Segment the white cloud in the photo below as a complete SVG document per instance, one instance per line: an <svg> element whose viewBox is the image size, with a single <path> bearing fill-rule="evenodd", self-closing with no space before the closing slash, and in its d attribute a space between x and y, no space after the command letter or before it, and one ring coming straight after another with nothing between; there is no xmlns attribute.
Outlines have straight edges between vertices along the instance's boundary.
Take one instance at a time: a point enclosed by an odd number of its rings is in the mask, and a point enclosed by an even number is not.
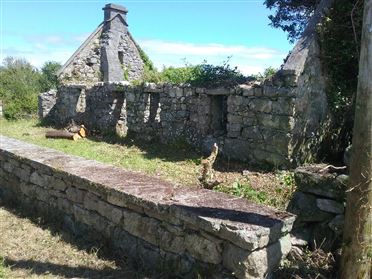
<svg viewBox="0 0 372 279"><path fill-rule="evenodd" d="M275 67L279 67L286 54L280 50L264 47L250 47L239 45L205 44L198 44L183 42L175 42L156 40L138 40L140 45L153 61L155 65L159 68L163 66L183 66L185 59L188 63L195 64L200 63L205 60L211 64L220 64L230 56L229 63L232 67L236 66L245 74L254 74L262 71L266 68L271 66Z"/></svg>
<svg viewBox="0 0 372 279"><path fill-rule="evenodd" d="M3 49L1 60L2 62L5 57L10 56L21 58L24 58L34 66L40 68L41 68L46 61L54 61L59 62L62 64L66 62L68 58L72 55L73 51L69 49L62 49L48 48L44 46L40 46L39 48L31 49L11 48Z"/></svg>
<svg viewBox="0 0 372 279"><path fill-rule="evenodd" d="M157 68L161 69L164 66L173 66L177 67L184 66L186 62L192 64L197 64L201 63L205 60L211 64L219 65L229 58L229 65L233 67L237 66L240 71L246 75L261 72L266 68L272 66L278 68L287 54L276 49L264 47L250 47L242 45L227 45L211 43L207 44L200 44L184 42L177 42L146 39L148 40L138 40L139 45L144 49ZM89 35L87 32L82 34L65 35L32 35L18 38L23 40L22 44L13 45L3 49L3 56L0 61L7 56L13 56L25 58L35 66L40 67L47 61L56 61L64 64L79 46Z"/></svg>
<svg viewBox="0 0 372 279"><path fill-rule="evenodd" d="M1 63L5 57L10 56L24 58L33 65L39 68L47 61L56 61L62 64L65 63L74 52L90 34L84 33L81 34L62 34L64 35L56 34L49 34L45 35L35 34L31 35L15 34L9 34L5 37L6 41L3 43L4 47L2 51L2 56L0 62Z"/></svg>

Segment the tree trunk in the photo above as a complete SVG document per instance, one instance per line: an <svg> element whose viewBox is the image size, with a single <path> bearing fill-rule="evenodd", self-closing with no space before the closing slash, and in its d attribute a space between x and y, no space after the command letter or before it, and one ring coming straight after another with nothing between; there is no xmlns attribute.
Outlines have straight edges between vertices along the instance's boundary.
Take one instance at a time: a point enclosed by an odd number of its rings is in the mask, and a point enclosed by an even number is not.
<svg viewBox="0 0 372 279"><path fill-rule="evenodd" d="M55 138L70 139L75 141L76 140L82 137L77 133L73 133L63 130L56 130L54 131L47 131L46 134L46 138Z"/></svg>
<svg viewBox="0 0 372 279"><path fill-rule="evenodd" d="M372 245L372 0L364 0L364 14L360 56L358 88L356 102L352 149L352 154L350 170L350 187L348 191L346 208L340 278L345 279L371 279Z"/></svg>

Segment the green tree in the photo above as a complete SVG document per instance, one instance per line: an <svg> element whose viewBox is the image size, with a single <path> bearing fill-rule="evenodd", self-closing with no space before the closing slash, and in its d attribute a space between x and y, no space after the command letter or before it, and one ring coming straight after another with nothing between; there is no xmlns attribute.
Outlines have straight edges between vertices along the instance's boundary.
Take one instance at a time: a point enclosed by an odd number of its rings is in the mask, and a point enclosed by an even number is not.
<svg viewBox="0 0 372 279"><path fill-rule="evenodd" d="M37 104L38 94L40 91L40 78L41 76L37 69L24 59L19 59L11 57L6 57L3 62L3 66L0 69L0 98L3 102L4 106L4 116L8 119L15 119L34 114L37 112Z"/></svg>
<svg viewBox="0 0 372 279"><path fill-rule="evenodd" d="M53 61L49 61L44 63L43 67L41 69L41 77L40 79L41 91L47 91L51 89L56 89L58 85L57 71L61 68L61 64L57 62Z"/></svg>
<svg viewBox="0 0 372 279"><path fill-rule="evenodd" d="M270 21L272 22L269 24L275 28L279 28L288 33L288 39L293 42L300 37L316 7L320 0L265 0L264 5L271 10L275 10L275 14L269 16Z"/></svg>

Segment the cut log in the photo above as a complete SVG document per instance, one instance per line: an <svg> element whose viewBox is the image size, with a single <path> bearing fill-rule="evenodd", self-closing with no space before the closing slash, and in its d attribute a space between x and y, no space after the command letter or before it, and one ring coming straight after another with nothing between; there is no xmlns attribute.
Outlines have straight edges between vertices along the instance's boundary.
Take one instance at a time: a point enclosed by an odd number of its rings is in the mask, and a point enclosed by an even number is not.
<svg viewBox="0 0 372 279"><path fill-rule="evenodd" d="M63 130L55 130L53 131L47 131L45 136L47 137L45 138L57 138L68 139L76 141L78 139L82 137L77 133L73 133Z"/></svg>
<svg viewBox="0 0 372 279"><path fill-rule="evenodd" d="M87 137L86 136L86 129L84 125L81 125L81 127L78 132L79 135L83 138Z"/></svg>

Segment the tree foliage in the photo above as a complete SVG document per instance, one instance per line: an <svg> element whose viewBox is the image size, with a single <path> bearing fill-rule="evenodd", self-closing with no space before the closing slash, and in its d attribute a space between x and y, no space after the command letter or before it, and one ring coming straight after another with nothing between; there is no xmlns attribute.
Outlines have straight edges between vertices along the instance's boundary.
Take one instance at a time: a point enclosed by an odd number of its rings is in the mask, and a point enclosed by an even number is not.
<svg viewBox="0 0 372 279"><path fill-rule="evenodd" d="M40 87L41 86L41 91L47 91L51 89L56 89L58 85L57 71L63 66L59 63L54 61L46 61L41 69Z"/></svg>
<svg viewBox="0 0 372 279"><path fill-rule="evenodd" d="M154 83L162 82L176 84L190 84L191 86L209 88L225 87L229 88L247 81L256 79L252 76L246 77L235 67L231 67L229 64L229 58L220 65L216 65L208 64L207 61L196 65L192 65L186 62L184 67L164 67L160 72L155 68L151 68L145 67L145 71L143 81L148 82L156 82Z"/></svg>
<svg viewBox="0 0 372 279"><path fill-rule="evenodd" d="M328 105L333 116L335 129L334 134L340 143L348 144L351 140L351 133L353 125L354 105L358 79L358 66L363 14L363 6L361 1L345 0L337 0L327 16L319 26L321 53L322 64L328 79L327 90ZM346 146L341 146L342 150Z"/></svg>
<svg viewBox="0 0 372 279"><path fill-rule="evenodd" d="M3 62L3 66L0 67L0 99L3 103L4 116L8 119L17 119L35 114L36 114L37 110L38 94L43 91L53 88L57 85L55 73L60 66L60 64L53 62L46 62L43 67L41 72L24 59L10 57L6 57Z"/></svg>
<svg viewBox="0 0 372 279"><path fill-rule="evenodd" d="M327 87L326 92L330 111L333 117L333 126L329 132L330 136L329 145L331 152L335 154L342 152L351 141L352 127L354 111L354 97L356 93L357 84L359 55L362 18L363 10L363 1L355 0L338 0L333 2L333 5L326 17L317 26L320 39L321 56L321 60L325 75L327 78ZM266 0L265 4L267 8L275 10L273 15L269 16L272 26L284 30L288 35L289 40L293 42L300 36L320 0Z"/></svg>
<svg viewBox="0 0 372 279"><path fill-rule="evenodd" d="M280 28L288 34L288 39L292 42L299 38L303 31L309 19L313 13L317 4L321 1L319 0L265 0L264 5L271 10L275 10L274 14L269 16L271 23L269 24L275 28Z"/></svg>
<svg viewBox="0 0 372 279"><path fill-rule="evenodd" d="M15 119L36 113L37 107L37 98L40 88L40 73L30 63L23 59L18 59L11 57L6 57L3 62L4 66L0 70L0 98L3 102L4 106L4 116L9 119Z"/></svg>

